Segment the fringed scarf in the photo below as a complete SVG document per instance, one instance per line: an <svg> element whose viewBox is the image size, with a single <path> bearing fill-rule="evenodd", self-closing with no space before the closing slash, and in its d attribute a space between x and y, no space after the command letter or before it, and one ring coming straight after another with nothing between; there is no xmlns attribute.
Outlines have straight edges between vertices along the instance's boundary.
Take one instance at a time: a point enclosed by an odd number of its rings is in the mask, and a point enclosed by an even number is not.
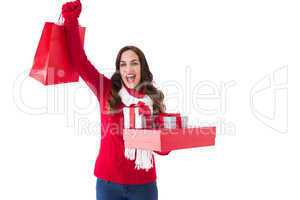
<svg viewBox="0 0 300 200"><path fill-rule="evenodd" d="M153 167L153 151L133 148L125 148L124 153L125 157L130 160L135 160L135 169L144 169L147 171L151 168ZM131 89L122 84L122 88L119 92L119 96L120 96L122 101L125 106L129 106L133 104L139 104L139 102L143 102L146 106L148 106L152 114L153 112L153 103L150 97L147 95L143 93L133 89Z"/></svg>

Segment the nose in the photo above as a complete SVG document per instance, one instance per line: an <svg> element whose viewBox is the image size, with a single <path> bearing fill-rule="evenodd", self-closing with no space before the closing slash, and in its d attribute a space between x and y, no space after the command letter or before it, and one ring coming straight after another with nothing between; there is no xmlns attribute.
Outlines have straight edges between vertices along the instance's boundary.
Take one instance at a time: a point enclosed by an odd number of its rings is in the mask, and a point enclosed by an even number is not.
<svg viewBox="0 0 300 200"><path fill-rule="evenodd" d="M135 72L135 70L131 67L130 66L127 68L126 69L127 74L130 74Z"/></svg>

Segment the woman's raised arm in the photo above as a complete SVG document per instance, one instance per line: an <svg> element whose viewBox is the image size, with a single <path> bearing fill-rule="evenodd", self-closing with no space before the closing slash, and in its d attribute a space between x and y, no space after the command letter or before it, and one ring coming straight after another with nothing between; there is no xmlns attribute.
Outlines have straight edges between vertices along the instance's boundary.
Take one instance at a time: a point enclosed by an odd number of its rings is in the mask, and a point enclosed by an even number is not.
<svg viewBox="0 0 300 200"><path fill-rule="evenodd" d="M71 58L72 64L77 70L80 76L86 83L93 92L97 97L99 101L102 100L103 95L105 94L107 89L110 88L111 80L98 71L91 63L88 59L86 55L82 44L80 39L79 30L79 25L78 18L80 14L81 10L81 4L79 0L71 2L65 3L62 8L62 14L64 18L64 24L66 33L67 41L69 52Z"/></svg>

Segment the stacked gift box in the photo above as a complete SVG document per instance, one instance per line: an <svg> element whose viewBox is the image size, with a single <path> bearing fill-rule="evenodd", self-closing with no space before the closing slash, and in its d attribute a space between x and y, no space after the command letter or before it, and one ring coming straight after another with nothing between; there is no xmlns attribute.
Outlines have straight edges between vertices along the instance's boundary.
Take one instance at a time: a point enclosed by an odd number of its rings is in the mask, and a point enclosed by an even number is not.
<svg viewBox="0 0 300 200"><path fill-rule="evenodd" d="M131 106L129 107L125 107L123 111L124 113L124 128L123 135L125 147L130 148L136 148L148 150L161 151L167 151L197 147L213 146L215 143L216 131L216 127L188 127L188 118L185 116L181 116L180 113L162 113L158 115L143 114L139 110L139 106Z"/></svg>

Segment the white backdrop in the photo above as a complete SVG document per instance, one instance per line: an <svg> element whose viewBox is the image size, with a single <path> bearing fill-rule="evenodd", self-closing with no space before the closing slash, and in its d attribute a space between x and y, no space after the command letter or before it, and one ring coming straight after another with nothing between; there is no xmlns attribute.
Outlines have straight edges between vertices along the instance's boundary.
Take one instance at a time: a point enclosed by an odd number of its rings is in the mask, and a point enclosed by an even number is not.
<svg viewBox="0 0 300 200"><path fill-rule="evenodd" d="M121 1L94 1L82 0L83 10L80 20L81 24L87 27L85 47L88 56L97 69L109 77L114 69L114 60L119 49L125 45L132 44L141 48L146 55L157 86L165 92L168 112L179 112L189 116L191 125L216 125L218 130L215 148L173 151L167 156L156 156L158 180L159 199L190 200L204 199L209 200L229 199L233 200L248 199L299 199L299 156L299 128L296 123L296 115L299 110L299 80L300 30L299 25L300 7L297 1L267 1L263 0L243 1L201 1L185 0L145 1L141 0ZM42 29L45 21L56 21L63 1L44 0L36 1L2 1L0 12L2 25L0 41L1 59L1 90L0 189L0 199L95 199L96 178L93 176L94 164L99 148L99 111L96 99L83 82L47 87L28 77L29 72Z"/></svg>

